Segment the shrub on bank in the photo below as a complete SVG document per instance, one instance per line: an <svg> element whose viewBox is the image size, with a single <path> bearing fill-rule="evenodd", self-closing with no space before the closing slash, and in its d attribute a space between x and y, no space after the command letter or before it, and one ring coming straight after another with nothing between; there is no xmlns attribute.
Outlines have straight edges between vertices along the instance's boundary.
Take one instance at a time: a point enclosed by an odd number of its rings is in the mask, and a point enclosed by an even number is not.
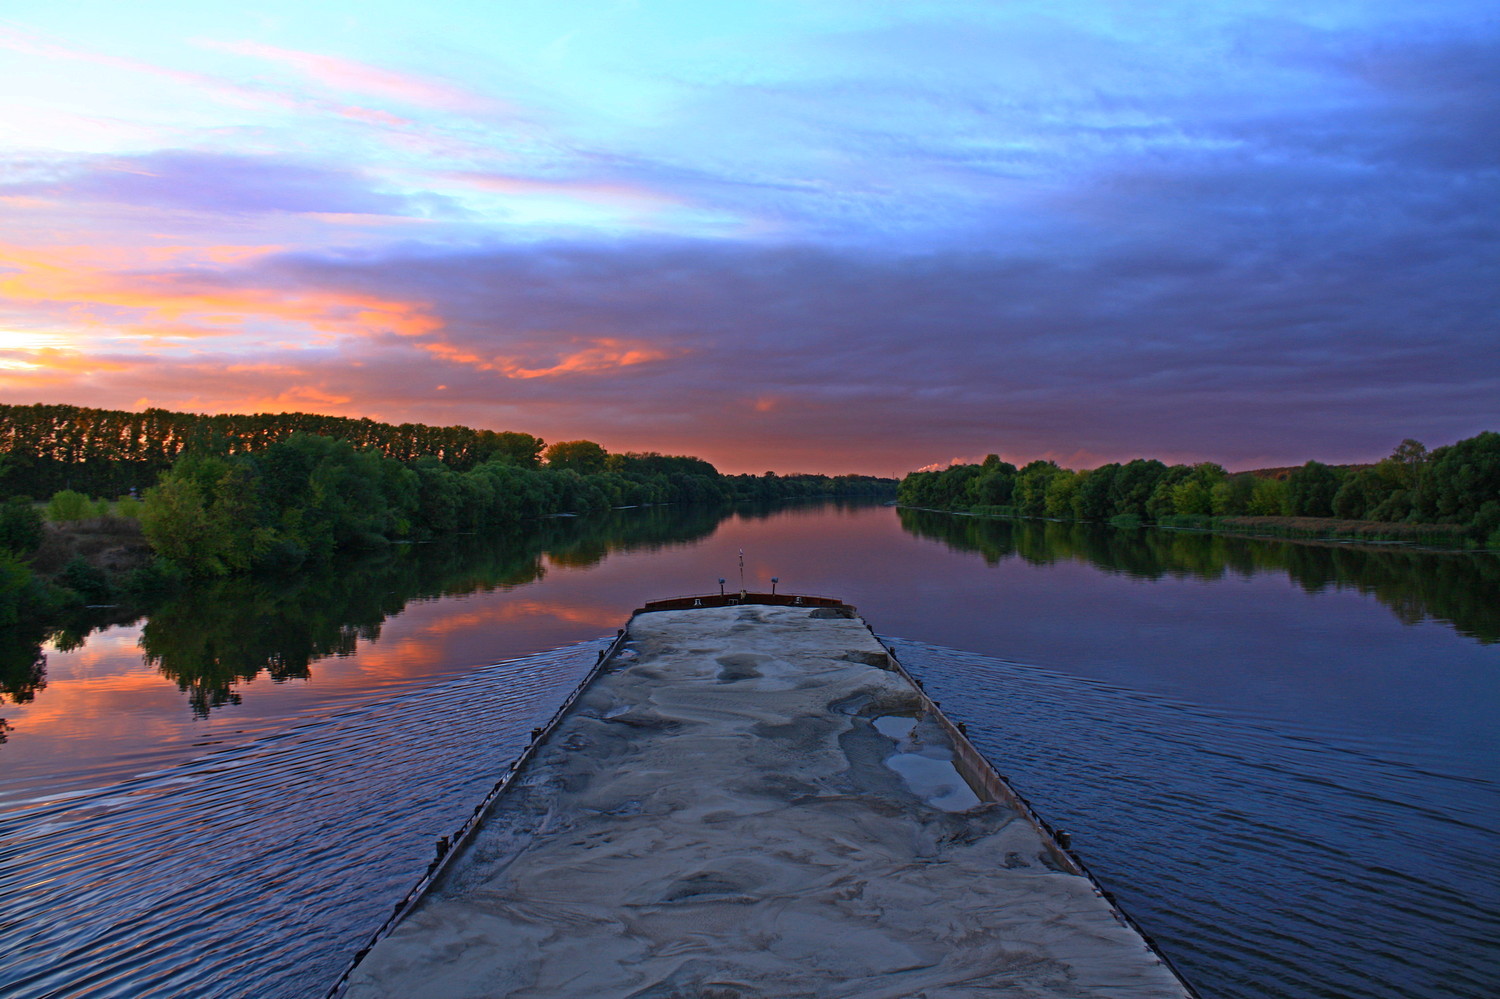
<svg viewBox="0 0 1500 999"><path fill-rule="evenodd" d="M1214 524L1215 518L1207 515L1197 514L1171 514L1159 518L1157 522L1158 526L1180 529L1211 529Z"/></svg>
<svg viewBox="0 0 1500 999"><path fill-rule="evenodd" d="M43 541L44 525L43 517L29 497L18 496L9 498L0 508L0 549L25 558L34 554Z"/></svg>
<svg viewBox="0 0 1500 999"><path fill-rule="evenodd" d="M70 489L65 489L52 494L46 508L46 519L54 523L76 522L96 516L96 506L90 497Z"/></svg>
<svg viewBox="0 0 1500 999"><path fill-rule="evenodd" d="M1468 527L1458 524L1398 523L1306 517L1229 517L1215 519L1215 526L1221 529L1267 533L1290 537L1334 537L1364 540L1463 545L1469 535Z"/></svg>
<svg viewBox="0 0 1500 999"><path fill-rule="evenodd" d="M25 619L39 617L52 611L58 603L57 597L15 553L0 549L0 626L14 625Z"/></svg>
<svg viewBox="0 0 1500 999"><path fill-rule="evenodd" d="M67 563L56 582L74 592L87 604L103 604L111 602L116 594L114 588L103 570L85 560L82 556L76 556Z"/></svg>

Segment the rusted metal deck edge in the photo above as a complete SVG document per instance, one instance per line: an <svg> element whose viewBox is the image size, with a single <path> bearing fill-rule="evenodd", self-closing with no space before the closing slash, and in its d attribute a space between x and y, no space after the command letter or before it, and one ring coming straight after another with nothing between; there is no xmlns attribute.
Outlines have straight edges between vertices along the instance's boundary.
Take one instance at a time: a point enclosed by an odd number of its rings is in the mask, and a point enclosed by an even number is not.
<svg viewBox="0 0 1500 999"><path fill-rule="evenodd" d="M470 840L489 810L508 788L582 695L620 650L626 639L629 629L621 628L605 649L600 650L593 666L544 725L533 729L530 741L455 833L437 840L435 858L418 881L395 906L392 913L354 956L327 994L330 999L343 993L347 987L350 976L371 949L389 934L421 901L450 865L462 852L461 847Z"/></svg>
<svg viewBox="0 0 1500 999"><path fill-rule="evenodd" d="M1051 860L1061 870L1084 878L1117 921L1135 931L1151 954L1164 965L1192 999L1203 998L1143 928L1119 906L1115 898L1047 822L969 740L966 727L952 722L898 658L892 647L878 637L854 606L832 597L800 594L736 592L678 596L644 603L599 654L593 666L544 725L534 729L529 743L455 833L436 842L436 858L383 924L359 950L327 995L332 999L345 992L352 974L366 955L421 903L481 824L488 811L506 791L584 693L619 653L629 634L629 623L643 613L752 604L840 609L872 633L890 660L890 666L912 686L924 710L941 726L953 745L955 768L982 801L998 801L1012 808L1037 832Z"/></svg>
<svg viewBox="0 0 1500 999"><path fill-rule="evenodd" d="M925 690L921 682L909 673L890 646L881 641L897 671L913 685L925 707L943 728L953 744L955 766L981 800L997 800L1012 808L1037 831L1050 856L1061 869L1085 878L1119 921L1128 926L1142 939L1147 947L1172 973L1191 997L1201 999L1200 995L1145 929L1120 907L1113 893L1104 888L1100 881L1050 824L1035 811L1025 797L1015 790L968 738L966 727L952 722Z"/></svg>
<svg viewBox="0 0 1500 999"><path fill-rule="evenodd" d="M681 596L647 602L643 607L636 609L632 616L650 612L715 607L724 607L752 604L776 606L837 607L849 607L850 612L854 609L837 598L800 594L755 593L741 591L725 593Z"/></svg>

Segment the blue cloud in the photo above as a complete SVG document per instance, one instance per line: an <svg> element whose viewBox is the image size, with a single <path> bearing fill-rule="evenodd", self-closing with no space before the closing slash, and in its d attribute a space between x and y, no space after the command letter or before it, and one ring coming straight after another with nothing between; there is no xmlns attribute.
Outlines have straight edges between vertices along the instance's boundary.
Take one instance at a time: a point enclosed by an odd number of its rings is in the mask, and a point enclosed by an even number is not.
<svg viewBox="0 0 1500 999"><path fill-rule="evenodd" d="M353 170L296 162L280 157L183 150L167 150L132 156L96 157L54 163L45 171L51 176L0 185L2 193L225 214L304 213L408 214L420 206L410 196L381 192L371 179Z"/></svg>

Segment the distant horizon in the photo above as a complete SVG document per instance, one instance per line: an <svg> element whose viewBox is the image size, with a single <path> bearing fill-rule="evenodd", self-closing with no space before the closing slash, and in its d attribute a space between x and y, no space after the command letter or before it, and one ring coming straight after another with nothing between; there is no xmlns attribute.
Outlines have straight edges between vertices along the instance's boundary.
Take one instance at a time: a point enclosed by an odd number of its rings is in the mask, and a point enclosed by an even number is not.
<svg viewBox="0 0 1500 999"><path fill-rule="evenodd" d="M709 462L722 474L763 474L770 470L779 475L818 474L831 476L853 474L899 479L912 472L938 470L958 464L979 464L991 453L1019 468L1034 460L1051 460L1063 467L1078 470L1093 469L1105 464L1141 459L1161 461L1166 464L1194 464L1205 461L1219 464L1232 474L1266 469L1296 467L1312 460L1331 465L1354 465L1373 464L1387 457L1404 438L1392 442L1390 447L1368 458L1349 460L1332 460L1318 456L1248 465L1230 465L1211 456L1180 460L1164 457L1160 452L1122 455L1084 464L1051 455L1011 456L1000 450L952 457L897 471L791 466L777 468L742 466L716 460L713 454L628 444L612 446L597 436L583 435L550 437L526 426L486 426L464 423L438 423L415 419L389 419L363 414L328 413L310 409L219 411L180 409L162 406L112 407L79 403L37 400L29 403L4 401L7 405L75 406L94 409L142 412L151 408L202 416L233 415L239 416L300 414L370 420L387 424L418 423L433 426L463 426L478 430L531 434L548 444L570 440L590 440L603 446L608 453L649 452L697 457ZM1421 441L1430 450L1485 432L1485 428L1452 440Z"/></svg>
<svg viewBox="0 0 1500 999"><path fill-rule="evenodd" d="M911 0L538 5L267 0L241 9L170 0L79 0L22 6L0 22L0 391L0 400L212 412L307 411L401 422L523 429L551 440L593 439L610 449L695 454L736 471L836 469L886 476L985 452L1082 468L1142 456L1239 468L1376 461L1409 436L1436 446L1500 425L1500 149L1495 142L1500 23L1480 0L1312 5L1277 0L1013 3Z"/></svg>

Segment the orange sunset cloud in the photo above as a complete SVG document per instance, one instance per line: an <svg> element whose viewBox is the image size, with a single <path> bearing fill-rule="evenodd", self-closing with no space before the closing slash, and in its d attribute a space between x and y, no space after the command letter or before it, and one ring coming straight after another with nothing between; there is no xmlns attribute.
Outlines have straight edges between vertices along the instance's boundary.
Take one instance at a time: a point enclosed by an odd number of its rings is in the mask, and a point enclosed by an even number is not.
<svg viewBox="0 0 1500 999"><path fill-rule="evenodd" d="M329 333L356 334L383 331L414 337L441 329L444 323L428 313L428 304L329 290L306 291L264 287L215 287L211 274L190 270L157 273L108 269L123 263L121 251L105 251L90 247L39 248L0 244L0 265L9 271L0 275L0 295L14 303L26 302L59 307L69 326L120 329L147 336L228 334L238 332L248 319L274 319ZM211 247L202 258L211 261L243 259L249 253L245 247ZM174 249L160 247L154 263L179 259Z"/></svg>
<svg viewBox="0 0 1500 999"><path fill-rule="evenodd" d="M450 344L440 342L423 344L423 349L445 360L484 371L498 372L509 378L524 379L555 377L560 375L601 373L666 359L674 356L673 352L637 344L628 344L616 338L595 338L587 341L591 346L565 354L555 364L539 367L527 367L516 358L500 356L488 359Z"/></svg>

